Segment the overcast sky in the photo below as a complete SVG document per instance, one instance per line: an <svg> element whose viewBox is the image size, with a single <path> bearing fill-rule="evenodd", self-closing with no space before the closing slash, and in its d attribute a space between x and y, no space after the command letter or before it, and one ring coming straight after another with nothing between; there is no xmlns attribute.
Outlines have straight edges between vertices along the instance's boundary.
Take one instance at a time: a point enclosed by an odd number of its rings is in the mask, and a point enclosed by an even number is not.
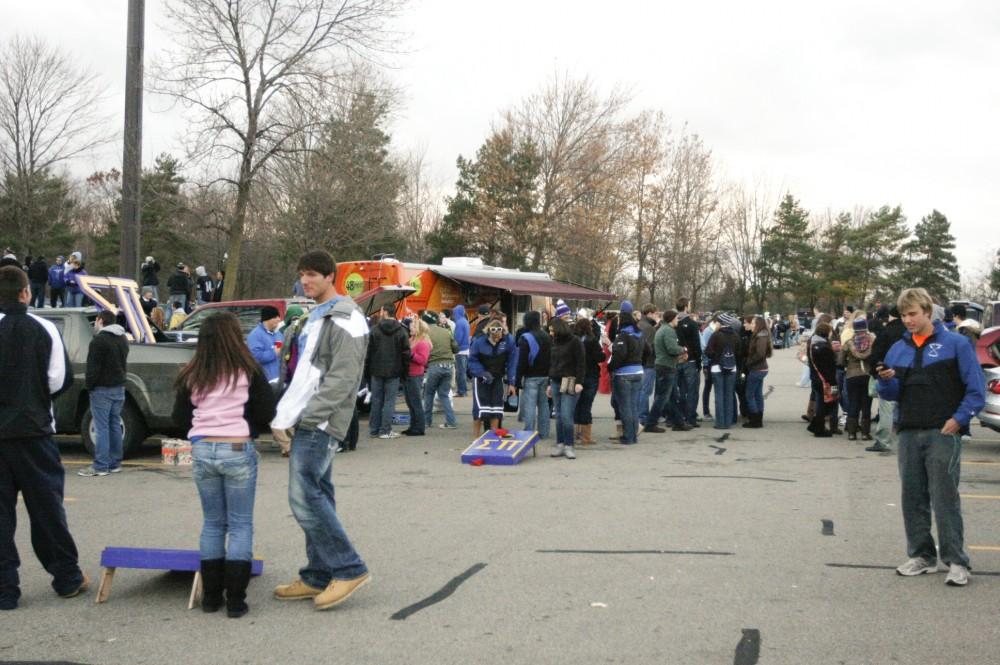
<svg viewBox="0 0 1000 665"><path fill-rule="evenodd" d="M634 109L661 109L677 124L685 122L713 151L720 171L729 178L789 190L814 214L861 206L902 205L912 225L935 207L949 216L961 262L978 267L1000 240L1000 2L803 2L799 0L696 2L525 0L415 0L398 26L408 34L407 53L398 57L390 75L405 91L405 106L392 131L399 150L422 146L436 175L447 188L454 180L456 155L473 155L500 112L539 88L556 70L589 77L606 91L620 83L634 91ZM108 110L119 123L123 106L126 0L3 0L0 10L0 38L17 33L45 36L100 73L109 85ZM177 138L184 126L163 100L147 96L143 148L146 163L163 150L182 155ZM147 0L147 59L169 45L162 30L162 0ZM119 146L73 167L79 172L121 164Z"/></svg>

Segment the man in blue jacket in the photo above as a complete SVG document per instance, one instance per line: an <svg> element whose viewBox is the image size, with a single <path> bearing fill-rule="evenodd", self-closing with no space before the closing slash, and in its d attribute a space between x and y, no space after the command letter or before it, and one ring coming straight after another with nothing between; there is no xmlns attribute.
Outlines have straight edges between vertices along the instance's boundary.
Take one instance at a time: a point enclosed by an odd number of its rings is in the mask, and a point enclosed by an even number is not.
<svg viewBox="0 0 1000 665"><path fill-rule="evenodd" d="M933 303L926 289L914 288L903 291L898 300L898 308L907 331L891 348L878 368L878 391L881 398L898 403L899 455L898 463L902 489L902 508L909 560L896 569L899 575L910 576L936 572L938 551L931 533L931 510L933 506L938 528L940 558L950 568L945 582L952 586L965 586L968 581L970 560L964 546L964 532L959 493L961 442L959 432L985 405L985 389L983 375L972 348L962 336L947 331L943 323L932 319Z"/></svg>
<svg viewBox="0 0 1000 665"><path fill-rule="evenodd" d="M277 330L283 321L277 308L266 304L261 309L261 321L248 336L247 342L251 353L261 366L268 381L273 387L277 387L279 383L280 357L283 344L283 334Z"/></svg>
<svg viewBox="0 0 1000 665"><path fill-rule="evenodd" d="M64 272L64 256L57 256L55 264L49 268L48 273L50 304L52 308L65 306L65 296L66 286Z"/></svg>
<svg viewBox="0 0 1000 665"><path fill-rule="evenodd" d="M467 393L467 377L470 343L471 345L471 334L470 325L466 316L466 311L463 305L457 305L453 310L453 319L455 323L454 337L459 349L455 356L456 372L456 397L465 397Z"/></svg>

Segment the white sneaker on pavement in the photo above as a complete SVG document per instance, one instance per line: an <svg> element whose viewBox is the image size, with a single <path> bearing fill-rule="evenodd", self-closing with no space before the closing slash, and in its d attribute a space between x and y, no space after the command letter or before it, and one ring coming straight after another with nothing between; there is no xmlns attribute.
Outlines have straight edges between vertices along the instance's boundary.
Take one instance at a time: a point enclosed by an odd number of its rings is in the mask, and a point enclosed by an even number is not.
<svg viewBox="0 0 1000 665"><path fill-rule="evenodd" d="M915 557L908 560L896 569L897 574L903 576L914 576L926 573L933 573L937 572L937 567L936 563L932 563L923 557Z"/></svg>
<svg viewBox="0 0 1000 665"><path fill-rule="evenodd" d="M950 586L963 586L967 585L969 578L969 569L959 564L951 564L946 580L946 584Z"/></svg>

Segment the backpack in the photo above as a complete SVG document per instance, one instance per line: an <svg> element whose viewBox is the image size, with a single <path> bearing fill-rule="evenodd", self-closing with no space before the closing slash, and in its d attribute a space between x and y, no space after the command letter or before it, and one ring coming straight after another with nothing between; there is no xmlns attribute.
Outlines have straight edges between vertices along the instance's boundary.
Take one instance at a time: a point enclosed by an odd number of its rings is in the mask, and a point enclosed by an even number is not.
<svg viewBox="0 0 1000 665"><path fill-rule="evenodd" d="M733 344L726 344L720 356L719 363L722 370L728 372L734 371L736 368L735 350Z"/></svg>

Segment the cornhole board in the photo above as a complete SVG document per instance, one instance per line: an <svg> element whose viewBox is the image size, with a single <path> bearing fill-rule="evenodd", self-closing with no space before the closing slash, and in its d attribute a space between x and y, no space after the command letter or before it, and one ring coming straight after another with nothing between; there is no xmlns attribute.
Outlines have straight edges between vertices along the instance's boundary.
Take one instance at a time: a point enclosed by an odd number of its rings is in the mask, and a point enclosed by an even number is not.
<svg viewBox="0 0 1000 665"><path fill-rule="evenodd" d="M106 547L101 553L101 565L103 569L95 603L105 603L110 595L113 578L117 568L149 569L156 570L191 572L195 573L188 605L188 609L192 609L201 597L202 589L202 581L200 571L200 552L195 550L161 549L118 547ZM263 559L253 559L251 566L251 576L260 576L263 572Z"/></svg>
<svg viewBox="0 0 1000 665"><path fill-rule="evenodd" d="M462 453L461 458L462 463L470 464L478 459L482 459L482 464L493 465L515 465L522 461L529 451L536 456L535 446L541 438L536 431L517 430L508 432L508 435L502 438L491 429L478 438Z"/></svg>

